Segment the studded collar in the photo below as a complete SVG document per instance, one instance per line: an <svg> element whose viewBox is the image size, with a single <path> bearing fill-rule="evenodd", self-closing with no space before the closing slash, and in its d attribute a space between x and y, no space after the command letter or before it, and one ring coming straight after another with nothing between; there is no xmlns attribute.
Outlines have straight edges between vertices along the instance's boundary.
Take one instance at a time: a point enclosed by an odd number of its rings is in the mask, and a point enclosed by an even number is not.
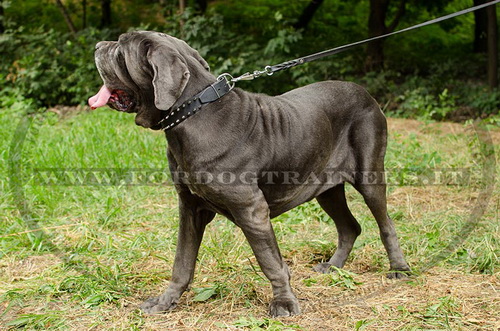
<svg viewBox="0 0 500 331"><path fill-rule="evenodd" d="M169 130L176 126L199 111L202 107L205 104L213 102L221 98L229 92L233 87L227 79L223 77L219 77L217 81L186 101L181 105L173 110L157 124L161 124L161 130Z"/></svg>

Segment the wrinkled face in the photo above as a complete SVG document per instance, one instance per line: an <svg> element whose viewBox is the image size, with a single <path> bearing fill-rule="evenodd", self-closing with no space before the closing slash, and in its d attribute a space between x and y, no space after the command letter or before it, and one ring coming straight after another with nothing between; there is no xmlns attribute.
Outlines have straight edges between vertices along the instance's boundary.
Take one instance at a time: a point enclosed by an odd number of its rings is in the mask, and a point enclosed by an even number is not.
<svg viewBox="0 0 500 331"><path fill-rule="evenodd" d="M99 93L89 99L89 105L93 108L97 108L106 104L119 111L131 113L137 113L135 120L136 124L150 129L160 129L158 122L169 112L188 84L191 74L191 70L209 70L208 65L195 50L191 48L184 42L173 37L161 33L145 31L127 33L120 36L118 41L108 41L100 42L96 45L95 58L96 65L104 84Z"/></svg>

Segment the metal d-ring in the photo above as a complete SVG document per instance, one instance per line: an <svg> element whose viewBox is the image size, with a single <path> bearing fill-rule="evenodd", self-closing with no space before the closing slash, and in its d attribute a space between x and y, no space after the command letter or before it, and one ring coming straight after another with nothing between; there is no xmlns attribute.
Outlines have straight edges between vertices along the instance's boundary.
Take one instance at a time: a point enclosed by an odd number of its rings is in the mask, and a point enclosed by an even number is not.
<svg viewBox="0 0 500 331"><path fill-rule="evenodd" d="M269 65L264 68L265 69L265 73L269 76L273 75L274 72L272 67Z"/></svg>
<svg viewBox="0 0 500 331"><path fill-rule="evenodd" d="M229 90L231 90L234 88L235 84L235 82L233 76L228 73L223 73L217 77L217 81L222 81L220 80L225 79L229 87Z"/></svg>

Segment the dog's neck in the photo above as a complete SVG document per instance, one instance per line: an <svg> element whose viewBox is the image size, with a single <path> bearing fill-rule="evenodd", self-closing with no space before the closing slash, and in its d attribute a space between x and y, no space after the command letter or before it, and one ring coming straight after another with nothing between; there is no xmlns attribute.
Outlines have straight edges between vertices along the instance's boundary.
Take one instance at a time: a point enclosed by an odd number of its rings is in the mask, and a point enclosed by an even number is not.
<svg viewBox="0 0 500 331"><path fill-rule="evenodd" d="M198 93L211 84L217 81L216 77L207 70L203 69L204 70L195 70L191 71L191 75L187 84L184 90L179 98L175 103L171 109L175 109L197 94Z"/></svg>
<svg viewBox="0 0 500 331"><path fill-rule="evenodd" d="M240 137L232 131L240 133L245 131L240 127L246 125L245 121L241 118L244 112L238 109L239 94L244 92L236 88L217 101L205 104L202 107L196 114L177 125L165 131L166 138L168 142L168 149L180 167L188 171L192 165L206 165L217 159L218 155L224 154L224 151L233 146ZM206 70L201 76L192 76L176 105L181 105L218 80ZM223 130L213 123L218 123L229 130ZM227 142L227 144L218 144L217 142L222 140Z"/></svg>

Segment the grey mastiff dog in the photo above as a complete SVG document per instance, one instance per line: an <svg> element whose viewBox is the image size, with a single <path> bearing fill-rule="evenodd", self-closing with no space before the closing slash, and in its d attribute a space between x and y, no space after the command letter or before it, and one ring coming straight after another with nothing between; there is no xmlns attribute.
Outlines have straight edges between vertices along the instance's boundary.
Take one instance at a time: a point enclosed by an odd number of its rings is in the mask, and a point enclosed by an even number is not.
<svg viewBox="0 0 500 331"><path fill-rule="evenodd" d="M409 270L398 241L394 225L387 213L385 183L368 178L383 175L387 133L386 120L377 103L362 87L352 83L336 81L325 81L298 88L278 96L251 93L235 88L218 100L206 104L193 116L166 131L169 167L175 177L183 177L175 183L179 199L180 226L172 278L166 291L159 296L148 300L141 307L148 314L172 310L193 279L196 259L205 228L217 213L224 215L242 229L264 273L271 283L274 296L269 309L271 316L286 316L300 313L299 303L290 286L290 271L280 252L270 219L314 198L334 221L338 232L338 248L331 259L316 266L314 270L325 273L333 266L342 268L362 228L349 210L344 193L344 182L350 183L360 192L376 220L390 263L390 277L401 278ZM107 104L118 110L136 114L135 121L137 125L157 130L163 128L161 122L198 93L217 81L210 72L207 62L185 42L162 33L142 31L122 34L117 41L98 42L94 58L104 85L97 95L88 100L93 109ZM203 180L199 174L211 174L211 180ZM224 179L226 175L237 181Z"/></svg>

